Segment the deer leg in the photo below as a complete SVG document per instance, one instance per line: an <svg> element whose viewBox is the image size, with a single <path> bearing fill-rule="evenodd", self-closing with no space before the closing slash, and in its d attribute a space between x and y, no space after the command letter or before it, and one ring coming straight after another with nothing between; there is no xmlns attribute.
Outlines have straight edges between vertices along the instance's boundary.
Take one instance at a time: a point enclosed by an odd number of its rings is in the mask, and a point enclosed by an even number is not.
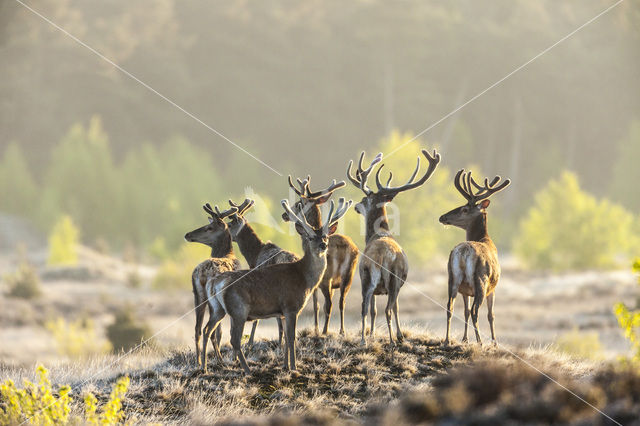
<svg viewBox="0 0 640 426"><path fill-rule="evenodd" d="M278 346L282 348L283 342L283 324L282 319L281 317L277 317L276 320L277 320L278 330Z"/></svg>
<svg viewBox="0 0 640 426"><path fill-rule="evenodd" d="M448 345L450 341L449 335L450 337L450 332L451 318L453 313L455 300L455 295L450 294L447 306L447 317L446 336L444 344Z"/></svg>
<svg viewBox="0 0 640 426"><path fill-rule="evenodd" d="M254 344L254 339L257 326L258 326L259 320L256 320L252 322L252 328L251 332L247 345L248 347L252 347Z"/></svg>
<svg viewBox="0 0 640 426"><path fill-rule="evenodd" d="M377 312L376 301L376 297L373 293L371 296L370 309L370 317L371 315L370 322L370 338L374 338L375 332L375 324Z"/></svg>
<svg viewBox="0 0 640 426"><path fill-rule="evenodd" d="M486 298L487 300L488 314L488 319L490 326L492 342L495 346L497 343L494 326L494 314L493 310L495 297L495 292L493 292Z"/></svg>
<svg viewBox="0 0 640 426"><path fill-rule="evenodd" d="M462 341L463 343L467 343L468 341L468 321L470 313L470 306L469 308L470 300L470 296L462 294L462 296L464 303L464 312L465 324L464 333Z"/></svg>
<svg viewBox="0 0 640 426"><path fill-rule="evenodd" d="M323 331L323 335L326 335L328 332L328 328L331 314L332 310L332 301L333 291L331 287L331 281L329 281L329 285L327 288L323 287L322 290L325 300L324 308L325 316L325 321Z"/></svg>
<svg viewBox="0 0 640 426"><path fill-rule="evenodd" d="M367 313L369 306L370 306L373 295L372 293L368 293L363 296L362 309L362 323L361 340L361 344L365 344L366 321Z"/></svg>
<svg viewBox="0 0 640 426"><path fill-rule="evenodd" d="M395 348L395 343L392 335L391 318L393 310L395 292L393 290L388 294L387 304L385 308L385 315L388 327L390 343L391 348Z"/></svg>
<svg viewBox="0 0 640 426"><path fill-rule="evenodd" d="M209 320L205 328L204 345L202 349L202 355L201 364L204 372L207 372L207 343L211 338L216 356L220 362L222 362L222 358L215 338L213 338L212 333L218 328L220 328L220 323L225 314L224 310L220 309L213 309L210 316Z"/></svg>
<svg viewBox="0 0 640 426"><path fill-rule="evenodd" d="M340 334L343 335L345 334L344 317L344 310L345 306L346 296L348 292L348 289L343 287L341 290L339 303L340 313Z"/></svg>
<svg viewBox="0 0 640 426"><path fill-rule="evenodd" d="M315 334L318 335L319 333L319 314L318 293L318 289L316 289L313 293L313 300L314 314Z"/></svg>
<svg viewBox="0 0 640 426"><path fill-rule="evenodd" d="M399 304L396 296L396 299L394 305L394 314L396 326L397 334L397 338L398 342L402 342L404 339L404 337L400 327L398 315L399 316L398 312L399 310Z"/></svg>
<svg viewBox="0 0 640 426"><path fill-rule="evenodd" d="M289 356L289 367L291 371L296 371L296 350L295 346L296 342L296 331L297 313L289 313L285 318L285 325L287 337L287 341Z"/></svg>
<svg viewBox="0 0 640 426"><path fill-rule="evenodd" d="M237 357L239 360L245 373L247 376L251 372L241 348L241 341L244 327L246 319L238 318L231 317L231 330L230 335L231 344Z"/></svg>
<svg viewBox="0 0 640 426"><path fill-rule="evenodd" d="M471 316L476 336L476 339L479 344L482 345L481 337L479 331L478 321L478 317L479 309L483 301L485 295L484 291L478 291L478 288L476 288L476 293L474 297L473 302L471 309Z"/></svg>
<svg viewBox="0 0 640 426"><path fill-rule="evenodd" d="M200 303L196 294L195 297L196 313L195 334L195 338L196 356L198 365L202 367L201 360L201 344L202 326L204 318L206 307L206 303Z"/></svg>

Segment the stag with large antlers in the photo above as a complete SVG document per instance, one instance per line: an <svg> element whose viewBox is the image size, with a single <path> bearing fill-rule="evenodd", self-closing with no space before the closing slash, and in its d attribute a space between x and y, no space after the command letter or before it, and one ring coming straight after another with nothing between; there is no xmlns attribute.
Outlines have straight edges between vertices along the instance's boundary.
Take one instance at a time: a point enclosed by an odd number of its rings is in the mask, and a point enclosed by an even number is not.
<svg viewBox="0 0 640 426"><path fill-rule="evenodd" d="M232 239L237 243L240 251L247 261L248 265L251 269L280 263L287 263L299 260L298 256L291 252L282 249L276 245L269 241L265 242L260 238L245 218L245 213L254 206L254 201L247 198L239 205L229 199L229 204L238 210L230 215L228 224ZM260 320L254 320L248 344L249 346L253 346L256 329ZM280 318L277 318L278 326L278 344L281 345L283 333L282 322Z"/></svg>
<svg viewBox="0 0 640 426"><path fill-rule="evenodd" d="M456 226L465 230L467 241L456 246L451 252L448 263L448 288L447 327L445 344L449 344L450 325L454 307L454 302L458 292L462 295L465 309L465 326L463 342L467 342L468 320L470 314L475 331L477 342L481 344L481 339L478 327L478 311L486 297L492 341L496 344L493 309L495 297L495 289L500 277L500 268L496 246L488 235L486 210L490 203L489 197L510 185L510 179L500 182L501 178L497 176L490 182L486 178L482 186L473 179L470 172L458 171L454 179L454 184L467 203L441 216L439 220L442 224ZM473 304L469 307L470 297L473 297Z"/></svg>
<svg viewBox="0 0 640 426"><path fill-rule="evenodd" d="M344 335L345 331L344 322L344 313L346 297L350 289L353 279L359 251L352 239L342 234L335 233L329 236L329 246L327 254L327 268L317 289L313 294L313 302L315 325L315 332L319 333L318 316L319 311L318 300L318 292L322 291L324 298L324 306L325 320L322 334L327 334L332 310L332 299L334 290L340 289L339 307L340 311L340 334ZM314 192L310 190L310 175L304 180L297 179L298 186L294 185L289 175L289 186L300 197L295 206L303 210L310 224L315 227L319 227L322 222L321 217L320 205L326 203L334 191L346 185L344 181L338 182L334 180L330 186L323 190ZM288 221L288 216L286 211L283 215L283 220Z"/></svg>
<svg viewBox="0 0 640 426"><path fill-rule="evenodd" d="M200 345L204 315L207 308L205 287L208 280L224 272L240 269L240 263L233 252L232 239L227 225L223 219L237 212L237 208L233 207L221 213L216 205L215 210L207 203L202 207L208 215L209 223L186 234L184 238L189 242L197 242L211 247L211 258L201 262L192 272L192 283L196 316L195 333L196 357L199 364L201 350Z"/></svg>
<svg viewBox="0 0 640 426"><path fill-rule="evenodd" d="M346 212L352 203L341 198L336 209L332 200L327 219L321 227L314 227L309 224L303 212L299 208L296 214L290 207L287 200L282 200L282 206L301 237L305 255L296 262L272 265L247 271L237 271L226 273L209 281L206 286L209 304L212 314L205 330L207 340L227 313L231 318L231 345L245 372L249 374L250 370L241 348L241 339L245 322L257 319L276 317L285 317L284 369L296 370L296 360L295 349L297 317L318 285L325 270L329 235L335 232L339 220ZM213 340L217 358L221 359L218 348ZM206 361L206 345L202 358ZM204 368L206 372L206 362Z"/></svg>
<svg viewBox="0 0 640 426"><path fill-rule="evenodd" d="M365 343L367 309L370 309L371 317L370 336L374 335L375 328L376 308L375 295L388 294L385 311L391 347L395 346L391 324L391 314L395 317L397 341L402 341L403 337L398 318L398 294L408 275L408 260L403 250L393 237L390 231L385 205L401 192L416 188L424 184L434 172L440 160L440 155L435 151L431 154L425 150L421 150L430 165L421 179L415 180L420 168L420 157L414 171L406 184L398 187L391 187L392 173L390 172L385 186L381 184L379 176L383 165L378 168L375 176L377 193L368 187L367 180L374 167L382 161L382 153L378 154L366 169L363 168L364 152L360 155L357 171L354 176L351 175L352 161L350 161L347 170L347 176L352 183L362 191L365 195L355 207L356 211L365 217L366 225L366 246L360 260L359 270L362 286L363 301L362 306L362 343Z"/></svg>

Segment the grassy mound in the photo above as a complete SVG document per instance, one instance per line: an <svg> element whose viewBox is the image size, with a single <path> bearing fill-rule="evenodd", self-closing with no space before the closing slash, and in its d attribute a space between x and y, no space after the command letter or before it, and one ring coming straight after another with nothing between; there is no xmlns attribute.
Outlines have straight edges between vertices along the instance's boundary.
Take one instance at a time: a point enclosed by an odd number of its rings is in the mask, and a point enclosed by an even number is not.
<svg viewBox="0 0 640 426"><path fill-rule="evenodd" d="M226 365L219 365L210 357L210 372L204 375L196 364L193 350L171 352L159 362L127 371L132 382L123 401L123 408L129 421L141 422L209 424L214 422L228 424L340 424L348 423L385 424L491 424L514 423L613 424L596 411L503 349L470 345L442 346L441 341L424 334L410 333L399 347L391 352L386 338L381 335L365 347L361 346L357 335L320 337L303 330L298 339L298 374L283 371L281 351L273 342L260 341L246 353L253 374L244 376L237 362L233 362L231 348L226 344L222 351ZM581 363L547 350L529 350L516 354L559 381L588 402L623 424L633 424L640 416L640 373L607 369L592 363ZM107 398L115 378L95 382L87 387L101 400Z"/></svg>

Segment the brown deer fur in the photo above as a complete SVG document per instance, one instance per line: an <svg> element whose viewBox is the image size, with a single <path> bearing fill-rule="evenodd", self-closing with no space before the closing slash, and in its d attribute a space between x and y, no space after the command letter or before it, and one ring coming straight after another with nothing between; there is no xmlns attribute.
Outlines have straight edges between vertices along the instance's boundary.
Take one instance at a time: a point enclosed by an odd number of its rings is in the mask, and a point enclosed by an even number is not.
<svg viewBox="0 0 640 426"><path fill-rule="evenodd" d="M346 297L350 290L358 258L359 251L352 239L347 236L335 233L329 237L329 246L327 254L327 267L318 288L313 294L313 302L315 326L315 332L319 333L318 315L319 311L318 300L318 292L322 291L325 301L324 306L325 320L322 334L327 334L332 310L332 299L334 290L340 289L339 307L340 311L340 334L345 335L344 318L344 313ZM343 181L338 183L334 180L332 184L325 190L314 192L309 190L310 176L303 181L297 180L300 188L296 188L289 176L289 184L299 197L299 201L295 203L298 208L302 208L310 224L315 227L319 227L321 223L321 215L320 206L326 202L335 190L346 185ZM283 220L288 221L287 215L283 213Z"/></svg>
<svg viewBox="0 0 640 426"><path fill-rule="evenodd" d="M232 209L222 213L216 209L215 213L207 203L203 208L209 215L209 224L196 229L186 234L184 238L189 242L198 242L211 247L211 258L201 262L192 272L192 284L196 316L195 335L196 357L200 365L200 345L204 315L207 308L205 287L208 280L222 273L239 269L240 263L233 251L231 236L227 225L222 219L235 211Z"/></svg>
<svg viewBox="0 0 640 426"><path fill-rule="evenodd" d="M468 342L468 319L471 314L477 342L482 343L478 327L478 310L486 297L492 341L495 345L496 340L493 309L495 297L495 289L500 277L500 268L496 246L488 235L486 210L490 203L487 198L493 194L500 191L510 184L510 180L506 180L499 185L500 178L496 177L490 184L486 178L483 186L478 185L471 176L471 171L465 174L463 169L456 174L454 181L457 190L467 199L467 204L454 209L440 217L440 222L446 225L452 225L465 229L467 241L459 244L453 249L450 255L448 265L448 286L447 327L445 344L449 344L450 338L450 325L454 307L455 298L459 292L463 298L465 309L465 326L463 338L463 342ZM473 305L469 306L471 297L473 297Z"/></svg>
<svg viewBox="0 0 640 426"><path fill-rule="evenodd" d="M282 204L290 219L296 223L296 230L301 235L305 255L296 262L272 265L247 271L238 271L226 273L207 282L208 301L212 314L205 330L208 339L227 313L231 319L231 344L246 374L251 372L240 346L245 321L250 320L285 316L285 334L284 367L296 371L295 338L297 318L311 294L315 291L326 268L326 256L328 245L328 236L336 230L338 220L346 213L352 202L345 203L341 198L335 213L333 201L328 218L322 227L314 228L309 225L301 211L296 214L290 208L287 201L283 199ZM220 359L218 348L214 341L216 356ZM203 361L206 360L206 344L203 353ZM205 371L207 362L203 362Z"/></svg>
<svg viewBox="0 0 640 426"><path fill-rule="evenodd" d="M293 253L282 249L269 241L265 242L259 237L243 215L253 206L254 200L246 199L241 205L237 205L229 199L230 206L238 208L237 212L229 216L230 220L228 224L232 239L237 243L240 251L247 261L249 268L253 268L271 265L281 263L287 263L296 261L300 258ZM254 342L255 334L259 320L254 320L249 340L247 345L252 346ZM278 325L278 345L282 344L283 329L281 318L276 318Z"/></svg>
<svg viewBox="0 0 640 426"><path fill-rule="evenodd" d="M367 309L370 309L371 319L370 335L373 336L375 332L376 304L375 295L387 294L387 303L385 311L391 347L395 345L392 333L391 320L392 312L395 319L397 340L402 342L403 336L400 328L398 316L398 296L400 289L406 280L408 272L408 261L406 255L389 231L389 227L385 204L394 199L397 194L403 191L416 188L425 183L434 171L440 160L440 155L434 151L432 156L426 150L422 150L423 155L428 159L429 166L424 176L415 182L420 164L420 157L416 168L406 184L399 187L389 187L392 177L391 172L385 186L380 183L379 175L383 165L379 167L376 173L376 184L379 192L375 192L367 186L367 179L376 164L382 161L382 153L376 156L367 169L363 169L364 151L360 157L358 167L354 176L351 176L352 160L347 169L347 176L352 183L363 191L365 195L355 207L356 211L365 217L366 225L366 247L361 256L359 269L362 286L362 319L361 342L365 344L365 336Z"/></svg>

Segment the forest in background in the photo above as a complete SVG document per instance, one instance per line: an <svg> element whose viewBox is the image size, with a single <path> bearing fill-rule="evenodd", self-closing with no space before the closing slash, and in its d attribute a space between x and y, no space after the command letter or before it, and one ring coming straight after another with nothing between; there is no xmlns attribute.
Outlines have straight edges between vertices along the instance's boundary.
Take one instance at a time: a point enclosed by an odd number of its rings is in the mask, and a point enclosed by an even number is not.
<svg viewBox="0 0 640 426"><path fill-rule="evenodd" d="M381 0L348 2L221 2L149 0L132 4L47 0L36 5L39 11L284 174L311 175L318 186L334 178L343 179L346 162L365 148L370 155L412 137L612 4L601 0L569 3L496 0L488 3L406 1L402 7ZM285 179L247 156L11 0L0 1L0 143L0 211L28 217L47 233L63 214L71 215L87 245L102 239L117 250L129 244L145 249L163 244L175 251L184 233L206 220L199 206L205 201L222 204L230 196L242 198L248 186L271 207L286 194ZM640 6L632 0L621 5L390 157L399 180L407 176L420 147L438 148L444 157L440 172L421 190L398 201L400 209L413 209L415 214L403 214L403 233L424 256L446 251L461 234L438 226L437 217L461 201L451 190L451 172L472 165L477 174L509 176L514 182L496 201L490 224L501 247L511 248L517 235L524 235L523 218L530 217L536 194L552 181L562 181L565 169L574 173L580 186L598 200L609 199L626 208L617 235L635 228L640 207L635 184L640 178L635 162L640 155L640 83L637 76ZM623 214L617 211L598 215L600 223L579 233L611 232L604 224ZM297 250L297 238L265 228L262 234ZM631 234L612 237L613 244L635 245ZM583 203L581 197L571 209L579 219ZM555 205L557 228L570 226L558 219L561 204ZM349 190L349 195L359 200L358 191ZM433 235L425 249L424 235ZM443 198L428 200L438 192ZM414 208L419 199L425 208Z"/></svg>

